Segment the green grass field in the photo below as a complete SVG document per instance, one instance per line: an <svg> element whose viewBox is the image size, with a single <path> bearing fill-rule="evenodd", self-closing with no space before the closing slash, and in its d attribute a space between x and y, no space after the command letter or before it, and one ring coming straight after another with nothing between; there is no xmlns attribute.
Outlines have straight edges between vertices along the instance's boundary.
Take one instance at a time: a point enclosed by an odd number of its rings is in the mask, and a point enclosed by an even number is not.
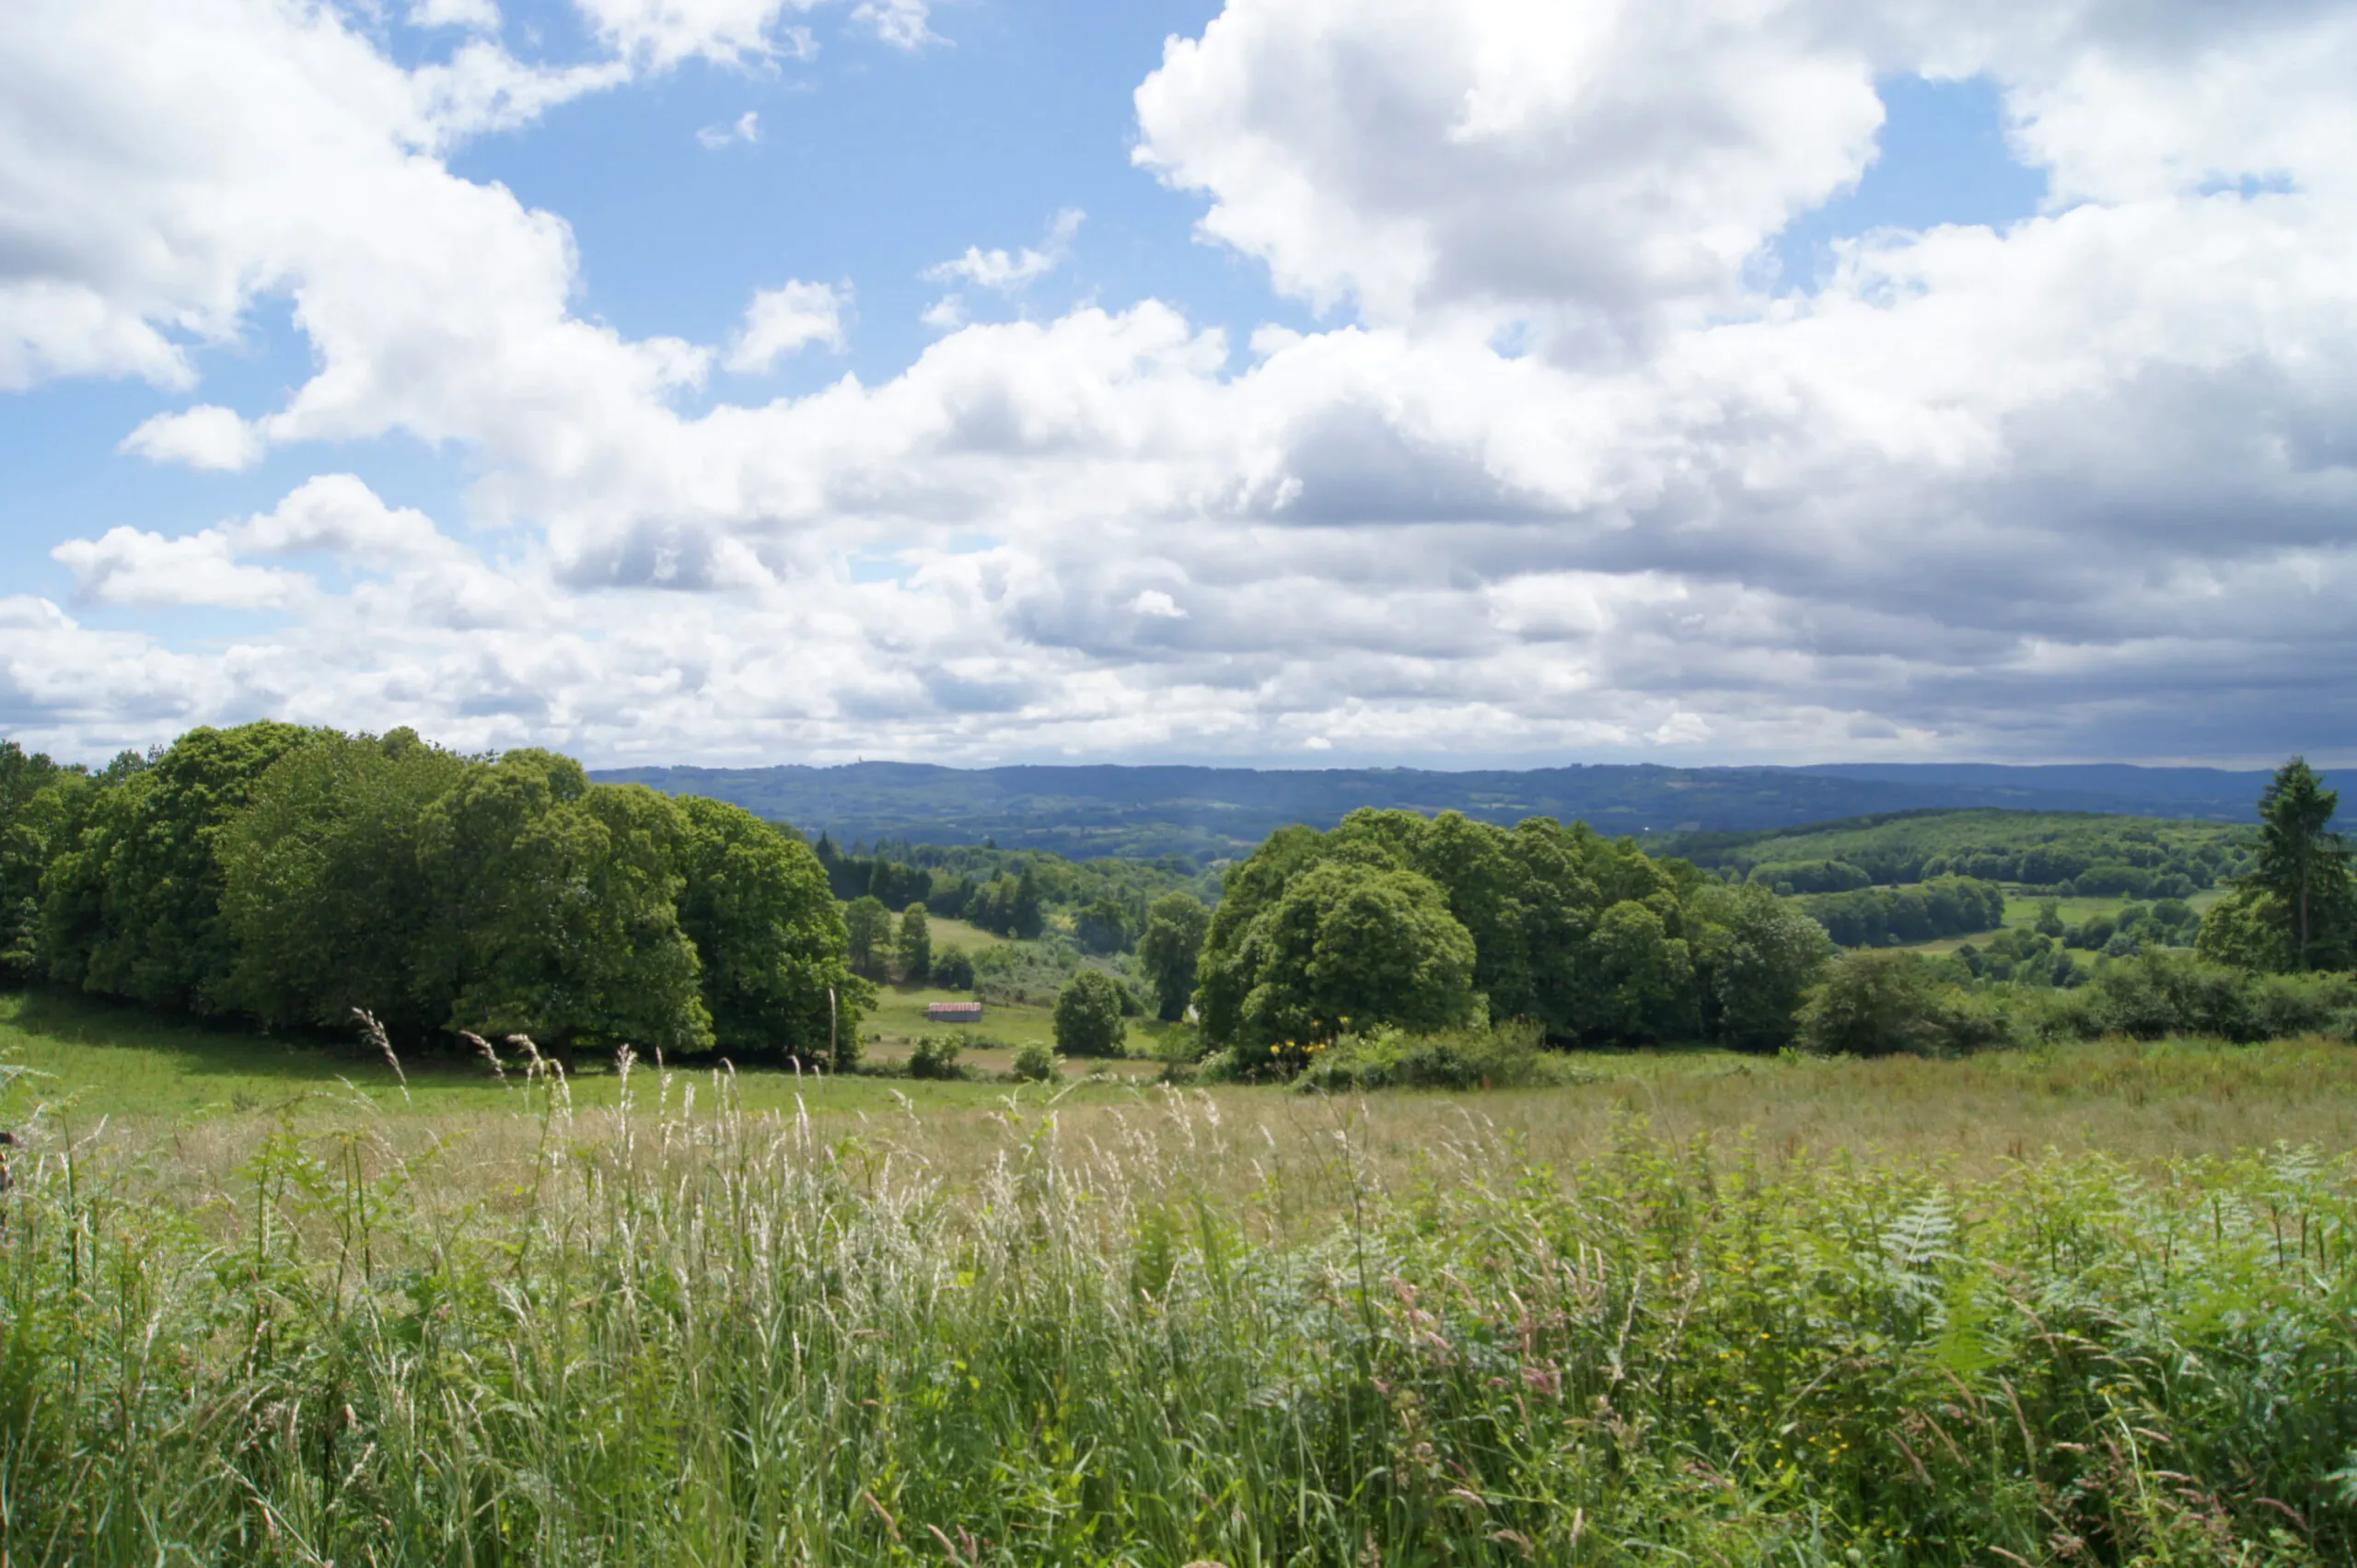
<svg viewBox="0 0 2357 1568"><path fill-rule="evenodd" d="M1323 1099L1274 1086L1178 1091L1114 1076L1042 1086L583 1066L568 1097L457 1062L391 1067L348 1051L171 1024L76 999L0 998L0 1061L25 1067L0 1109L20 1135L0 1225L0 1563L18 1565L588 1564L1007 1568L1512 1564L2330 1568L2357 1561L2357 1051L2311 1040L2251 1047L2112 1042L1945 1061L1747 1058L1708 1049L1578 1054L1573 1081L1547 1089Z"/></svg>
<svg viewBox="0 0 2357 1568"><path fill-rule="evenodd" d="M928 926L935 951L952 947L959 948L970 954L990 947L1004 945L1013 939L985 931L960 920L935 915L928 917Z"/></svg>
<svg viewBox="0 0 2357 1568"><path fill-rule="evenodd" d="M73 1102L77 1118L115 1116L209 1118L297 1113L306 1120L348 1114L361 1096L389 1115L494 1114L514 1109L521 1091L495 1077L482 1061L456 1055L406 1060L401 1076L354 1040L278 1040L233 1029L218 1029L98 1001L23 993L0 996L0 1054L34 1074L22 1092ZM871 1062L884 1070L905 1062L913 1035L958 1033L999 1043L970 1051L961 1064L981 1075L1010 1072L1015 1046L1052 1039L1051 1009L990 1005L983 1026L930 1026L923 1021L926 1000L971 999L945 991L885 989L882 1005L865 1024ZM735 1078L748 1106L757 1110L789 1109L798 1102L821 1111L855 1111L892 1106L895 1092L954 1105L994 1104L1011 1086L991 1081L906 1083L863 1075L846 1077L748 1069ZM1155 1052L1174 1027L1132 1019L1127 1058L1104 1063L1069 1058L1062 1063L1067 1082L1082 1086L1101 1070L1124 1081L1155 1075L1162 1066ZM577 1063L573 1089L584 1107L610 1105L618 1088L610 1062L590 1059ZM709 1076L703 1068L682 1078Z"/></svg>
<svg viewBox="0 0 2357 1568"><path fill-rule="evenodd" d="M868 1040L867 1060L881 1063L905 1061L914 1038L928 1034L958 1037L981 1042L965 1060L978 1070L1001 1073L1011 1068L1014 1051L1032 1042L1053 1044L1053 1008L1031 1004L984 1001L984 1020L977 1026L930 1023L926 1010L931 1003L974 1001L972 994L926 987L883 986L877 1005L861 1026ZM1113 1064L1128 1074L1156 1071L1167 1042L1184 1039L1190 1031L1150 1018L1131 1019L1125 1047L1132 1059ZM1090 1064L1067 1063L1067 1073L1086 1072Z"/></svg>
<svg viewBox="0 0 2357 1568"><path fill-rule="evenodd" d="M2053 900L2065 925L2078 924L2096 915L2116 916L2121 909L2131 903L2144 903L2148 908L2154 900L2120 897L2061 899ZM2047 899L2009 892L2006 900L2005 920L2008 926L2026 930L2034 925ZM2200 890L2185 900L2198 914L2204 912L2225 896L2223 889L2212 889Z"/></svg>
<svg viewBox="0 0 2357 1568"><path fill-rule="evenodd" d="M2096 915L2116 916L2120 910L2132 902L2149 905L2153 900L2119 897L2053 899L2065 925L2077 925ZM2048 899L2009 891L2005 905L2005 927L2027 931L2035 925ZM1912 946L1909 950L1930 954L1948 953L1968 943L1981 944L1996 933L1992 931L1963 935ZM2185 900L2197 913L2205 912L2225 895L2222 889L2202 889Z"/></svg>

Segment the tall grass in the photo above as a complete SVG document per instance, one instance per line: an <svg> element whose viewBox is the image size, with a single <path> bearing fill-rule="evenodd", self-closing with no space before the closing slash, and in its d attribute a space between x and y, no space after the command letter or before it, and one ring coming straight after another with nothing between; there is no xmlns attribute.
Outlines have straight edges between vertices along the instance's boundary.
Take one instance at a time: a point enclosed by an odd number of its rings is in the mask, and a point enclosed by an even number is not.
<svg viewBox="0 0 2357 1568"><path fill-rule="evenodd" d="M1550 1171L1461 1120L1406 1179L1371 1168L1358 1116L1336 1102L1314 1164L1238 1136L1213 1099L1172 1095L1079 1144L1051 1112L1009 1108L984 1179L962 1189L924 1167L915 1129L824 1139L804 1117L747 1111L726 1080L640 1073L616 1109L576 1111L552 1074L529 1085L532 1158L494 1186L466 1170L464 1146L395 1141L355 1114L350 1132L270 1133L220 1191L196 1199L118 1146L32 1127L0 1232L0 1562L29 1564L874 1564L1974 1563L2349 1563L2357 1548L2357 1190L2351 1167L2297 1151L2182 1164L2154 1180L2102 1158L2043 1159L1975 1180L1910 1164L1779 1161L1666 1143L1632 1119L1596 1157ZM1306 1242L1277 1242L1211 1194L1244 1170L1272 1206L1312 1190L1333 1220Z"/></svg>

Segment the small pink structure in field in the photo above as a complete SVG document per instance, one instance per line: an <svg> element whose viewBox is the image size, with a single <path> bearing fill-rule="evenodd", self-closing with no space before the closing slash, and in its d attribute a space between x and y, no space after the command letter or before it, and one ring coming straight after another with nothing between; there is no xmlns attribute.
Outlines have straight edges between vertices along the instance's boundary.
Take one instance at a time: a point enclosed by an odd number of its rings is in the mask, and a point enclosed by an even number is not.
<svg viewBox="0 0 2357 1568"><path fill-rule="evenodd" d="M983 1005L979 1001L965 1002L936 1002L928 1005L928 1020L936 1023L979 1023L982 1019Z"/></svg>

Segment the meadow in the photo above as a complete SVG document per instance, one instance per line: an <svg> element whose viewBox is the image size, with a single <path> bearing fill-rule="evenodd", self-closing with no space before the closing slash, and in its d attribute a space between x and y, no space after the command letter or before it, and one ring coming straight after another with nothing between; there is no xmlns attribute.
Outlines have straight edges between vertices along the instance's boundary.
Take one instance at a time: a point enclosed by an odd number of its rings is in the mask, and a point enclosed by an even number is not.
<svg viewBox="0 0 2357 1568"><path fill-rule="evenodd" d="M2102 1043L1945 1062L1746 1057L1717 1051L1578 1053L1550 1089L1324 1098L1269 1086L1180 1091L1112 1077L1036 1086L587 1064L574 1080L477 1063L388 1063L34 995L0 1003L0 1058L17 1068L5 1112L20 1135L0 1249L0 1545L7 1563L2349 1563L2356 1542L2357 1052L2330 1044Z"/></svg>

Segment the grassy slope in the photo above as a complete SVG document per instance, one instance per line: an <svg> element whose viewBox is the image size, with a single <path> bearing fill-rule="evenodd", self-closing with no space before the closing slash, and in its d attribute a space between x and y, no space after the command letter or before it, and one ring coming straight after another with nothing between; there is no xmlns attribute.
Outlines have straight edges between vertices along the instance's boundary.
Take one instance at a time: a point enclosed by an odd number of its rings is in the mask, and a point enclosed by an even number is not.
<svg viewBox="0 0 2357 1568"><path fill-rule="evenodd" d="M1926 855L1969 847L2026 849L2034 845L2113 840L2129 830L2152 832L2164 846L2198 845L2215 841L2231 842L2247 831L2230 824L2072 812L1962 809L1837 821L1756 832L1697 833L1667 836L1662 849L1709 867L1844 858L1863 864L1902 850Z"/></svg>
<svg viewBox="0 0 2357 1568"><path fill-rule="evenodd" d="M2357 1561L2357 1508L2331 1475L2357 1443L2357 1347L2347 1332L2357 1204L2349 1165L2299 1155L2168 1166L2155 1181L2110 1159L2021 1159L2069 1106L2104 1135L2212 1115L2298 1138L2328 1128L2268 1113L2328 1100L2345 1149L2357 1053L2294 1046L2257 1051L2099 1051L1945 1063L1754 1063L1674 1052L1586 1087L1474 1103L1411 1095L1330 1105L1267 1090L1099 1101L1056 1117L888 1111L845 1125L670 1110L311 1130L153 1127L102 1144L34 1132L0 1237L10 1446L0 1474L0 1555L23 1568L178 1563L716 1563L1068 1568L1184 1563L1953 1568L1963 1563L2318 1568ZM1897 1163L1813 1156L1854 1121L1810 1134L1779 1117L1887 1117L1896 1106L1921 1120ZM2002 1112L2015 1146L1984 1161L1942 1143L1958 1109ZM1684 1113L1706 1098L1763 1123L1757 1138L1687 1142Z"/></svg>
<svg viewBox="0 0 2357 1568"><path fill-rule="evenodd" d="M0 1058L44 1075L28 1080L16 1098L73 1098L78 1118L128 1115L194 1118L297 1112L306 1117L344 1115L363 1095L389 1115L493 1113L514 1109L518 1091L497 1081L481 1063L461 1058L404 1061L407 1094L389 1065L347 1043L288 1040L163 1018L135 1008L41 993L0 996ZM749 1068L737 1076L748 1106L757 1110L792 1109L798 1099L815 1111L855 1112L892 1107L895 1089L943 1107L995 1105L1009 1086L987 1082L910 1084L868 1077L831 1078ZM906 1060L910 1035L951 1030L923 1023L923 1003L960 993L888 988L883 1008L867 1022L872 1060L884 1066ZM963 1031L1013 1046L1052 1037L1049 1009L991 1005L981 1029ZM611 1104L618 1086L610 1063L585 1060L575 1076L576 1098L584 1107ZM1169 1026L1132 1019L1129 1050L1149 1057ZM983 1074L1011 1069L1012 1049L985 1049L970 1053L967 1063ZM1159 1063L1136 1059L1108 1064L1123 1078L1155 1074ZM1066 1077L1082 1080L1096 1069L1094 1062L1067 1061Z"/></svg>
<svg viewBox="0 0 2357 1568"><path fill-rule="evenodd" d="M1566 1087L1462 1096L1392 1093L1372 1097L1362 1112L1376 1161L1408 1178L1441 1142L1476 1127L1513 1138L1534 1161L1571 1160L1609 1145L1630 1117L1642 1117L1665 1137L1779 1150L1831 1149L1937 1157L1964 1168L1994 1169L2026 1151L2101 1152L2137 1162L2308 1142L2332 1151L2357 1149L2357 1051L2297 1041L2257 1048L2114 1043L1985 1056L1964 1062L1786 1062L1701 1049L1577 1054L1583 1082ZM76 1126L111 1116L121 1136L142 1142L158 1125L202 1135L226 1165L285 1115L313 1128L375 1115L433 1137L475 1135L497 1144L523 1135L525 1098L465 1062L410 1063L407 1100L386 1064L349 1052L159 1021L136 1012L77 1001L0 996L0 1057L52 1074L33 1084L40 1098L72 1100ZM749 1070L737 1079L746 1107L854 1123L903 1119L930 1158L951 1167L1004 1142L995 1118L1005 1107L1060 1094L1071 1136L1118 1136L1112 1121L1160 1107L1163 1094L1137 1081L1150 1063L1119 1064L1104 1082L1082 1078L1095 1064L1071 1063L1072 1081L1053 1091L993 1083L807 1077ZM1271 1088L1234 1087L1210 1093L1235 1130L1276 1154L1323 1147L1335 1113L1318 1100ZM585 1063L575 1094L582 1109L612 1105L618 1086L610 1066ZM714 1074L700 1070L675 1077L712 1103ZM20 1085L0 1114L20 1121L31 1099ZM1248 1190L1260 1178L1242 1167L1230 1174Z"/></svg>
<svg viewBox="0 0 2357 1568"><path fill-rule="evenodd" d="M2076 925L2097 914L2115 916L2130 903L2142 903L2148 907L2155 900L2119 897L2054 899L2065 925ZM2048 899L2011 892L2006 898L2005 926L2025 931L2034 926ZM1948 953L1968 943L1981 943L1995 933L1991 931L1945 938L1913 947L1910 950L1927 953ZM2197 913L2205 912L2225 896L2223 889L2202 889L2185 900Z"/></svg>
<svg viewBox="0 0 2357 1568"><path fill-rule="evenodd" d="M1011 939L984 930L958 919L933 915L928 917L928 924L935 950L939 952L955 947L971 954L985 948L1006 945Z"/></svg>

